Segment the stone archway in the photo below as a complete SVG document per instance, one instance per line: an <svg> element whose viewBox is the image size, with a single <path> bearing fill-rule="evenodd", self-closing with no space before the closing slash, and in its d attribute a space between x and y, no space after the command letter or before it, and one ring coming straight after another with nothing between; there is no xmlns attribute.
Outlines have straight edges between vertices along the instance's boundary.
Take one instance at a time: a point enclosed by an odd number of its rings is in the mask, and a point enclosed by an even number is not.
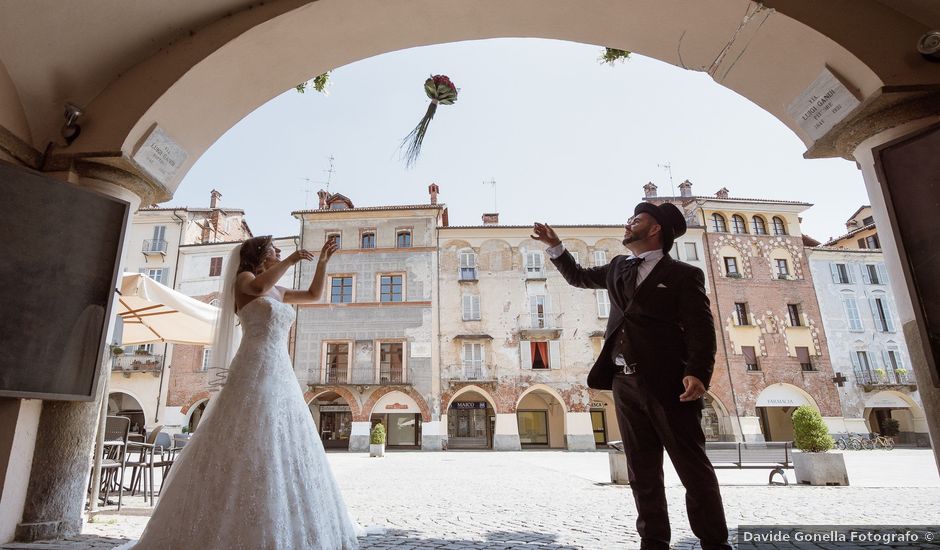
<svg viewBox="0 0 940 550"><path fill-rule="evenodd" d="M757 397L755 402L763 436L766 441L793 441L793 434L792 413L798 406L807 405L819 411L819 407L814 398L804 390L791 384L780 382L765 387Z"/></svg>
<svg viewBox="0 0 940 550"><path fill-rule="evenodd" d="M555 389L544 384L534 384L520 393L515 406L520 442L523 447L567 448L567 418L568 408L562 395Z"/></svg>
<svg viewBox="0 0 940 550"><path fill-rule="evenodd" d="M461 448L492 449L495 430L496 418L500 411L496 399L485 389L475 384L468 384L442 398L442 424L447 430L447 448L453 449Z"/></svg>

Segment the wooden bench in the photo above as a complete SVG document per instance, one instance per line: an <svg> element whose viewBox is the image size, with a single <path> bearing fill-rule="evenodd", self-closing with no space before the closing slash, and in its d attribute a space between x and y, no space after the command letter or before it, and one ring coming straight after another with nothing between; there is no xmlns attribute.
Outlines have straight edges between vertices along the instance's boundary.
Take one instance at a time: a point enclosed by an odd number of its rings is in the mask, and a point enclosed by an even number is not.
<svg viewBox="0 0 940 550"><path fill-rule="evenodd" d="M771 468L768 483L772 485L789 485L784 470L793 468L791 442L706 442L706 454L715 469L754 469ZM782 482L774 482L774 475L778 475L782 478Z"/></svg>

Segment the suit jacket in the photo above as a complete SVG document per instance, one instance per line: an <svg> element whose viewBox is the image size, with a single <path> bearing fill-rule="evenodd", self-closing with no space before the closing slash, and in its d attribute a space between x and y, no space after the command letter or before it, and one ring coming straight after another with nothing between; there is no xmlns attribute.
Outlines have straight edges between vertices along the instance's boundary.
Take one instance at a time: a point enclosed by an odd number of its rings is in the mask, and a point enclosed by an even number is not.
<svg viewBox="0 0 940 550"><path fill-rule="evenodd" d="M607 289L610 300L610 310L603 347L587 378L588 387L611 390L614 375L618 370L611 357L621 326L625 326L632 356L626 360L637 363L637 373L649 386L657 398L667 407L692 403L701 407L704 401L682 403L678 398L685 391L681 379L688 374L699 378L707 389L712 376L716 347L716 336L709 300L705 292L703 272L699 268L674 260L666 253L635 291L632 301L624 295L623 278L627 256L617 255L608 265L591 268L581 268L567 250L558 258L552 260L560 272L571 285L581 288Z"/></svg>

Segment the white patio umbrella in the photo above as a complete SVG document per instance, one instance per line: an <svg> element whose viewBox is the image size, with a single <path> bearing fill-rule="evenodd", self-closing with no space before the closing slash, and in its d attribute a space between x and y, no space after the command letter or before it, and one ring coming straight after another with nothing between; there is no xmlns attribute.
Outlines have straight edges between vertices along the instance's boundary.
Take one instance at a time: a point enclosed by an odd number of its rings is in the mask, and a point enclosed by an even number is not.
<svg viewBox="0 0 940 550"><path fill-rule="evenodd" d="M126 274L122 277L118 300L117 314L123 323L122 345L130 345L152 343L167 343L197 345L211 345L215 323L218 316L218 308L185 295L159 283L142 274Z"/></svg>

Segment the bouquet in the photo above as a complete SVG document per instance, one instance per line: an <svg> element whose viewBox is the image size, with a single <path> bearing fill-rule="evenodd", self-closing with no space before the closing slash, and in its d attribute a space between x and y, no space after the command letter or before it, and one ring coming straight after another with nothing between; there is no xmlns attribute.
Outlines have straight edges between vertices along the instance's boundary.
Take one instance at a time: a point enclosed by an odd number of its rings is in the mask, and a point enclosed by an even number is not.
<svg viewBox="0 0 940 550"><path fill-rule="evenodd" d="M405 148L404 157L408 167L413 166L417 161L429 123L436 113L438 104L451 105L457 100L458 90L448 77L444 75L433 75L425 81L424 86L425 91L431 102L424 116L415 128L404 139L400 148Z"/></svg>

